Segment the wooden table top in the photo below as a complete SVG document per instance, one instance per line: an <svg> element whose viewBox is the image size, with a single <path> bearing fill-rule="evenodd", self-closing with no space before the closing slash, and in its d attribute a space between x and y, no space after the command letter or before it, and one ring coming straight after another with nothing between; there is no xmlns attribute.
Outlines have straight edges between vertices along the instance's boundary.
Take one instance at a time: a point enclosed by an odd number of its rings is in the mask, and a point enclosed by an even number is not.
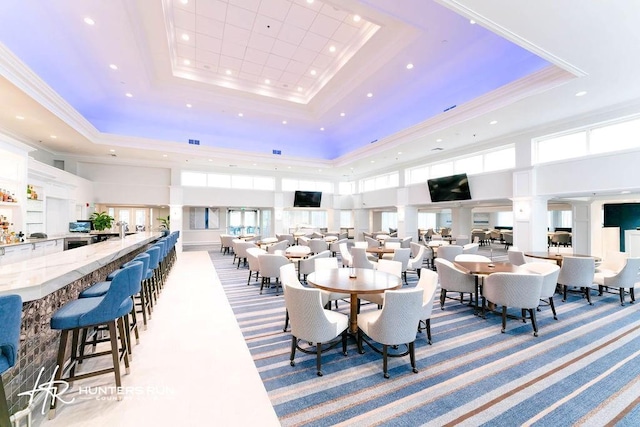
<svg viewBox="0 0 640 427"><path fill-rule="evenodd" d="M381 254L394 253L395 249L394 248L378 247L368 247L367 249L366 247L366 252L370 253L374 253L379 255Z"/></svg>
<svg viewBox="0 0 640 427"><path fill-rule="evenodd" d="M532 258L552 260L556 262L561 267L562 261L565 256L578 257L594 258L596 262L602 260L598 257L592 256L591 255L577 254L561 253L550 251L545 252L541 251L542 252L525 252L524 255Z"/></svg>
<svg viewBox="0 0 640 427"><path fill-rule="evenodd" d="M454 261L453 264L458 268L468 274L481 275L487 275L498 272L505 272L514 273L518 271L518 266L515 265L508 262L484 262Z"/></svg>
<svg viewBox="0 0 640 427"><path fill-rule="evenodd" d="M370 294L381 293L387 290L398 289L402 287L402 279L397 276L384 272L371 269L355 268L339 268L316 271L307 276L307 283L315 287L332 292L356 294ZM355 271L356 278L350 277L350 271Z"/></svg>

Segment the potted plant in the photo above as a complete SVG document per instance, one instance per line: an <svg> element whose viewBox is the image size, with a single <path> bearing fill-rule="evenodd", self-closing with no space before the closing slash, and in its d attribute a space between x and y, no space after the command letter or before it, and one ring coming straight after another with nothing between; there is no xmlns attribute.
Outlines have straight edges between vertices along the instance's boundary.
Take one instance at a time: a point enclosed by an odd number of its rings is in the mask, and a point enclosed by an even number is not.
<svg viewBox="0 0 640 427"><path fill-rule="evenodd" d="M160 217L156 218L157 220L161 222L161 227L162 227L167 230L169 230L170 226L170 218L169 214L166 218Z"/></svg>
<svg viewBox="0 0 640 427"><path fill-rule="evenodd" d="M103 231L112 227L112 223L115 219L109 215L105 212L94 212L89 218L92 222L94 229L98 231Z"/></svg>

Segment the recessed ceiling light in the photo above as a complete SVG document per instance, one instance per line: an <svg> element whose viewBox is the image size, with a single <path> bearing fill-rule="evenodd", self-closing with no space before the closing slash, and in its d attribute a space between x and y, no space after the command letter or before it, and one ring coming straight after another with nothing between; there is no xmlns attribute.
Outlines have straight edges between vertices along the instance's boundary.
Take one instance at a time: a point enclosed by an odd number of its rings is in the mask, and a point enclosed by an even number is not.
<svg viewBox="0 0 640 427"><path fill-rule="evenodd" d="M188 103L186 105L187 108L192 108L192 104Z"/></svg>
<svg viewBox="0 0 640 427"><path fill-rule="evenodd" d="M238 114L239 117L243 117L243 113L241 112L239 113Z"/></svg>
<svg viewBox="0 0 640 427"><path fill-rule="evenodd" d="M310 73L311 75L315 76L317 73L317 71L315 70L311 70Z"/></svg>
<svg viewBox="0 0 640 427"><path fill-rule="evenodd" d="M180 0L180 3L184 5L188 4L188 1L190 0Z"/></svg>
<svg viewBox="0 0 640 427"><path fill-rule="evenodd" d="M134 96L130 93L126 93L125 96L131 98Z"/></svg>
<svg viewBox="0 0 640 427"><path fill-rule="evenodd" d="M191 61L188 59L186 59L183 61L184 65L191 65Z"/></svg>
<svg viewBox="0 0 640 427"><path fill-rule="evenodd" d="M208 159L209 162L212 162L214 160L212 159Z"/></svg>
<svg viewBox="0 0 640 427"><path fill-rule="evenodd" d="M627 190L624 191L621 191L621 194L628 194L631 192Z"/></svg>
<svg viewBox="0 0 640 427"><path fill-rule="evenodd" d="M265 84L270 84L271 83L270 79L265 79Z"/></svg>
<svg viewBox="0 0 640 427"><path fill-rule="evenodd" d="M341 112L340 115L342 117L344 117L346 114L343 112Z"/></svg>
<svg viewBox="0 0 640 427"><path fill-rule="evenodd" d="M414 68L414 65L411 63L410 63L406 65L406 68L410 70Z"/></svg>
<svg viewBox="0 0 640 427"><path fill-rule="evenodd" d="M50 138L53 139L57 139L57 136L55 135L50 135Z"/></svg>
<svg viewBox="0 0 640 427"><path fill-rule="evenodd" d="M315 0L306 0L308 4L312 4L314 1Z"/></svg>
<svg viewBox="0 0 640 427"><path fill-rule="evenodd" d="M476 24L476 21L472 19L468 22L471 22L469 23L473 25Z"/></svg>
<svg viewBox="0 0 640 427"><path fill-rule="evenodd" d="M190 37L188 34L184 33L183 35L182 33L182 37L181 35L182 40L187 41L189 41Z"/></svg>
<svg viewBox="0 0 640 427"><path fill-rule="evenodd" d="M396 154L400 155L404 154L400 151Z"/></svg>
<svg viewBox="0 0 640 427"><path fill-rule="evenodd" d="M161 156L165 158L169 156L167 154L163 154L163 155Z"/></svg>
<svg viewBox="0 0 640 427"><path fill-rule="evenodd" d="M329 49L329 51L333 53L334 52L336 51L336 47L334 46L330 46Z"/></svg>
<svg viewBox="0 0 640 427"><path fill-rule="evenodd" d="M488 123L491 125L493 125L498 123L498 122L497 120L493 120Z"/></svg>
<svg viewBox="0 0 640 427"><path fill-rule="evenodd" d="M284 119L282 122L283 125L286 125L287 123L286 119L285 121Z"/></svg>
<svg viewBox="0 0 640 427"><path fill-rule="evenodd" d="M375 163L375 160L371 160L370 163Z"/></svg>
<svg viewBox="0 0 640 427"><path fill-rule="evenodd" d="M303 91L303 88L302 87L298 87L297 89L299 92Z"/></svg>
<svg viewBox="0 0 640 427"><path fill-rule="evenodd" d="M286 168L290 169L293 167L289 166Z"/></svg>
<svg viewBox="0 0 640 427"><path fill-rule="evenodd" d="M110 69L115 70L119 69L118 68L118 66L114 64L111 64L109 65Z"/></svg>
<svg viewBox="0 0 640 427"><path fill-rule="evenodd" d="M321 127L320 130L323 131L326 129L323 127Z"/></svg>
<svg viewBox="0 0 640 427"><path fill-rule="evenodd" d="M91 26L95 25L95 21L91 18L90 17L86 17L85 16L84 21L87 25L91 25Z"/></svg>
<svg viewBox="0 0 640 427"><path fill-rule="evenodd" d="M440 138L436 139L436 142L442 142L442 140L443 139Z"/></svg>
<svg viewBox="0 0 640 427"><path fill-rule="evenodd" d="M24 120L25 118L24 116L18 115L17 114L16 119L20 120Z"/></svg>
<svg viewBox="0 0 640 427"><path fill-rule="evenodd" d="M373 93L369 92L368 94L367 92L367 97L371 98L373 95Z"/></svg>
<svg viewBox="0 0 640 427"><path fill-rule="evenodd" d="M580 91L575 94L576 97L580 97L585 95L588 93L585 91Z"/></svg>
<svg viewBox="0 0 640 427"><path fill-rule="evenodd" d="M230 70L226 70L226 74L229 75L233 74L232 73L232 71Z"/></svg>
<svg viewBox="0 0 640 427"><path fill-rule="evenodd" d="M113 153L117 150L113 149L108 150L112 153Z"/></svg>
<svg viewBox="0 0 640 427"><path fill-rule="evenodd" d="M356 22L360 22L361 18L359 15L354 15L353 17L353 21Z"/></svg>

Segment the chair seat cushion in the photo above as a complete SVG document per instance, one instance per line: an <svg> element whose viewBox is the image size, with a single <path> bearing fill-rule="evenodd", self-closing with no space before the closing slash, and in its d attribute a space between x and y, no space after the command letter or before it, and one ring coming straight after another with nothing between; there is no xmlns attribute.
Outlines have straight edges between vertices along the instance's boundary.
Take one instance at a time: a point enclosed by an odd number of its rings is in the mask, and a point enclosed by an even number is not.
<svg viewBox="0 0 640 427"><path fill-rule="evenodd" d="M0 355L0 373L3 373L10 368L10 364L7 358L1 352Z"/></svg>
<svg viewBox="0 0 640 427"><path fill-rule="evenodd" d="M594 275L593 283L600 285L605 285L605 278L609 278L614 276L618 273L611 271L599 271L601 272L596 272Z"/></svg>
<svg viewBox="0 0 640 427"><path fill-rule="evenodd" d="M79 294L79 298L91 298L103 296L107 293L111 284L111 281L106 281L102 282L98 282L83 291Z"/></svg>
<svg viewBox="0 0 640 427"><path fill-rule="evenodd" d="M54 313L50 322L51 329L61 330L79 328L101 324L114 320L130 312L133 306L132 298L126 298L116 310L99 307L104 297L97 297L95 298L83 298L71 301L66 304Z"/></svg>

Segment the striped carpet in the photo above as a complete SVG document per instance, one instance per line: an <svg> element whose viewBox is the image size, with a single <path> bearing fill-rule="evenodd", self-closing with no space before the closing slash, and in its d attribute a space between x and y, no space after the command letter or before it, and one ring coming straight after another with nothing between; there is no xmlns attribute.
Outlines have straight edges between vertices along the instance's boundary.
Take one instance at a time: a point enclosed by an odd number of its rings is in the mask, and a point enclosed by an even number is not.
<svg viewBox="0 0 640 427"><path fill-rule="evenodd" d="M640 426L640 304L620 306L617 295L593 296L594 305L590 306L580 296L571 296L564 304L558 295L556 300L559 321L553 320L549 307L542 307L538 315L540 334L537 338L533 336L530 323L509 320L506 333L500 333L500 316L490 313L485 320L475 315L470 308L455 301L446 301L445 310L434 309L432 320L433 345L429 346L422 332L415 343L418 374L411 373L408 357L389 359L390 379L383 379L381 356L365 346L365 355L358 354L354 341L349 343L348 356L343 356L338 347L323 354L323 377L316 377L314 356L297 352L295 368L289 365L290 334L282 330L284 322L284 298L269 289L259 296L259 283L253 281L247 286L248 270L232 265L233 255L223 255L215 249L209 252L277 414L283 426L371 425L394 426L439 426L452 425L475 426L566 426L570 425L601 426L607 425ZM408 286L415 286L418 277L410 274ZM341 303L339 310L348 313L348 303ZM371 304L362 310L376 309Z"/></svg>

